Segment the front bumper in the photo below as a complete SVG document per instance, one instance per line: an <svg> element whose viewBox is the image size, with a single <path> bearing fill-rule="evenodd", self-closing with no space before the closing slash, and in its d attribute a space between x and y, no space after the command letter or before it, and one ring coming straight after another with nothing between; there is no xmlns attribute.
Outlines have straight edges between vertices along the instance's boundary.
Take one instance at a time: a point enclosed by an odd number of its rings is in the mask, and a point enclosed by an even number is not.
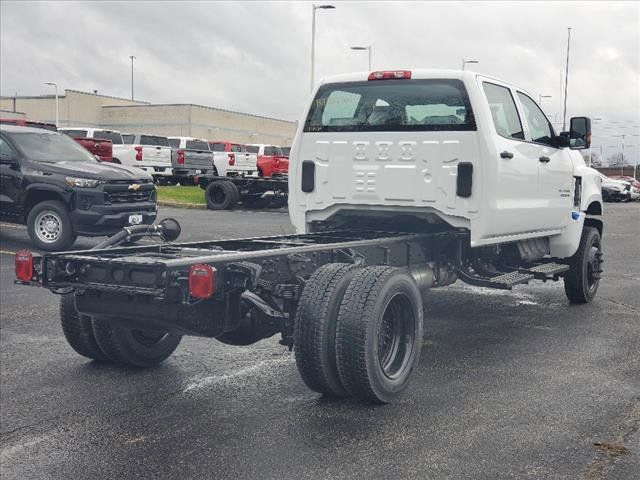
<svg viewBox="0 0 640 480"><path fill-rule="evenodd" d="M88 210L82 210L76 209L71 212L71 217L76 233L87 236L94 236L111 235L118 232L122 228L130 225L129 220L129 216L138 214L142 215L142 224L151 224L155 221L157 214L157 204L150 202L142 202L135 204L125 204L114 206L100 205Z"/></svg>

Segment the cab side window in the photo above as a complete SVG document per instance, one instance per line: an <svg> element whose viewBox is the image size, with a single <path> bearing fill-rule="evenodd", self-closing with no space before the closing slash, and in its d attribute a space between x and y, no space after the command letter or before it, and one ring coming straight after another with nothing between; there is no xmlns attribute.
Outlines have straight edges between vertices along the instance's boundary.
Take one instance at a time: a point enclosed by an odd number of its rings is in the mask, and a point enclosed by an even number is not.
<svg viewBox="0 0 640 480"><path fill-rule="evenodd" d="M504 137L514 139L521 140L525 140L522 124L520 120L514 100L509 89L505 87L487 82L483 82L483 86L489 105L496 130L498 134Z"/></svg>
<svg viewBox="0 0 640 480"><path fill-rule="evenodd" d="M523 107L525 117L529 128L530 140L537 143L541 143L552 146L554 134L553 130L546 116L534 101L526 95L518 91L517 95Z"/></svg>

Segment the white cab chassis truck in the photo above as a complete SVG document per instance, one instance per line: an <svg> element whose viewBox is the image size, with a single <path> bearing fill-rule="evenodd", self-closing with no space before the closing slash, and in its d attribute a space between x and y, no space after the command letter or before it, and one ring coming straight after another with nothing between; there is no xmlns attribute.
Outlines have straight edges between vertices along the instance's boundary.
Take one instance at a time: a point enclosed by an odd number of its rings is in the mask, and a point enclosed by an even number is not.
<svg viewBox="0 0 640 480"><path fill-rule="evenodd" d="M590 147L590 119L583 117L571 118L569 131L557 134L529 92L506 82L466 71L404 70L341 75L322 80L301 119L290 157L289 208L296 235L188 243L149 244L123 248L119 244L147 234L174 241L178 230L174 221L124 230L94 250L37 255L22 251L16 257L17 282L43 286L61 294L61 320L66 339L77 352L89 358L144 367L158 364L174 351L183 335L206 336L232 345L247 345L279 333L282 344L294 349L301 378L313 390L327 396L352 397L364 402L383 403L393 401L408 385L422 350L427 289L447 286L459 280L475 286L508 290L531 281L562 281L569 303L587 304L595 298L602 270L602 235L600 178L574 150Z"/></svg>

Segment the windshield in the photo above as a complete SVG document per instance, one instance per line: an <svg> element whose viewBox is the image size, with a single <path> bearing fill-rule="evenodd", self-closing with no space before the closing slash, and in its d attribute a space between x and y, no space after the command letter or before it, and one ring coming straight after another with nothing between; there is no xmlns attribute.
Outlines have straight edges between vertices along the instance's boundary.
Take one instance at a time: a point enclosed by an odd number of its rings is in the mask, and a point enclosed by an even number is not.
<svg viewBox="0 0 640 480"><path fill-rule="evenodd" d="M259 146L247 145L246 147L246 151L249 153L256 153L256 155L259 151Z"/></svg>
<svg viewBox="0 0 640 480"><path fill-rule="evenodd" d="M287 156L291 155L290 154L291 147L281 147L282 155Z"/></svg>
<svg viewBox="0 0 640 480"><path fill-rule="evenodd" d="M406 80L382 80L327 84L320 87L311 108L304 127L304 132L401 131L443 131L475 130L476 126L467 93L461 80L449 79Z"/></svg>
<svg viewBox="0 0 640 480"><path fill-rule="evenodd" d="M122 135L118 132L106 130L95 130L93 138L107 140L111 140L114 145L119 144L123 144Z"/></svg>
<svg viewBox="0 0 640 480"><path fill-rule="evenodd" d="M5 133L10 137L22 152L26 158L33 161L49 163L56 163L61 161L76 162L97 162L94 156L72 139L66 135L45 133L20 133Z"/></svg>

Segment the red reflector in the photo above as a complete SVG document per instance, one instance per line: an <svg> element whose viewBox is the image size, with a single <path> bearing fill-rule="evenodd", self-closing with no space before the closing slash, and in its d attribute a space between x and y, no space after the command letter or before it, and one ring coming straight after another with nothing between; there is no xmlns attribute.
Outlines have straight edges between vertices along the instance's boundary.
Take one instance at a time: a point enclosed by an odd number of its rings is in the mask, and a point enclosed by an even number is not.
<svg viewBox="0 0 640 480"><path fill-rule="evenodd" d="M21 250L16 253L15 258L15 273L18 280L25 281L31 281L33 274L33 256L31 252L26 250Z"/></svg>
<svg viewBox="0 0 640 480"><path fill-rule="evenodd" d="M235 154L231 153L229 153L229 164L230 166L234 166L235 164Z"/></svg>
<svg viewBox="0 0 640 480"><path fill-rule="evenodd" d="M392 79L411 79L411 71L405 70L398 70L394 71L381 71L371 72L368 78L369 81L373 80Z"/></svg>
<svg viewBox="0 0 640 480"><path fill-rule="evenodd" d="M189 279L189 292L192 297L203 299L209 298L214 293L214 276L216 272L215 268L205 264L199 264L190 266Z"/></svg>
<svg viewBox="0 0 640 480"><path fill-rule="evenodd" d="M136 161L142 161L143 157L143 151L142 153L143 147L141 146L137 146L135 147L134 147L137 153L136 154Z"/></svg>
<svg viewBox="0 0 640 480"><path fill-rule="evenodd" d="M185 162L184 151L182 150L178 150L177 153L177 163L183 165Z"/></svg>

